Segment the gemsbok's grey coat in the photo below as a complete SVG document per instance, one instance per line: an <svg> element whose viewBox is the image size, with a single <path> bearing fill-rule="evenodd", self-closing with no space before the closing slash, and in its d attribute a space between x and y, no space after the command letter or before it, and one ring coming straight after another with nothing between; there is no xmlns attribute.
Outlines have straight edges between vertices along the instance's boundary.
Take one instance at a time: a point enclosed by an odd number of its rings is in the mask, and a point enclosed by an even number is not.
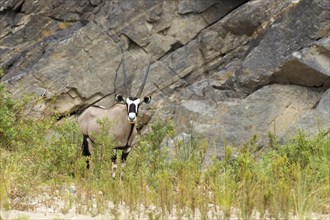
<svg viewBox="0 0 330 220"><path fill-rule="evenodd" d="M108 132L120 146L114 148L115 152L112 158L113 170L116 168L117 150L123 150L121 159L124 163L131 149L133 140L137 133L135 125L137 119L139 107L142 103L150 103L151 99L151 96L146 96L142 99L140 98L150 69L151 59L150 60L143 79L141 87L136 96L132 97L132 96L125 97L117 94L115 96L117 103L109 108L105 108L97 106L92 106L83 111L81 115L78 118L78 123L80 126L83 136L82 152L83 156L90 156L92 152L91 150L91 146L95 139L95 135L99 135L101 126L98 120L105 120L111 124L110 128ZM122 63L126 95L128 95L127 78L124 57ZM87 159L87 168L89 168L89 162Z"/></svg>

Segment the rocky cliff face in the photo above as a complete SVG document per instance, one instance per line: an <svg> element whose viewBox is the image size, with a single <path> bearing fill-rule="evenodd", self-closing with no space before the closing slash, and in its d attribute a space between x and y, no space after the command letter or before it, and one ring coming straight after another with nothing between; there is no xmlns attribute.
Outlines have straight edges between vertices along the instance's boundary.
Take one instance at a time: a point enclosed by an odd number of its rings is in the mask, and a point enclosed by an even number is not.
<svg viewBox="0 0 330 220"><path fill-rule="evenodd" d="M284 140L300 128L312 133L320 129L330 130L330 36L329 12L330 4L328 0L186 0L143 0L139 1L125 0L69 0L65 1L55 0L36 1L32 0L0 0L0 64L5 73L1 80L6 82L16 96L28 93L34 93L45 97L45 104L40 110L49 110L63 114L72 113L107 94L123 91L123 82L120 63L122 55L120 48L124 48L130 89L133 94L137 91L149 57L152 56L152 64L148 80L144 92L153 96L153 106L146 106L142 124L158 119L173 119L178 133L192 131L207 138L216 145L217 155L221 158L225 144L238 146L255 134L261 134L260 146L267 140L263 137L269 130ZM110 96L100 101L101 105L110 106L115 100ZM49 102L55 97L56 101Z"/></svg>

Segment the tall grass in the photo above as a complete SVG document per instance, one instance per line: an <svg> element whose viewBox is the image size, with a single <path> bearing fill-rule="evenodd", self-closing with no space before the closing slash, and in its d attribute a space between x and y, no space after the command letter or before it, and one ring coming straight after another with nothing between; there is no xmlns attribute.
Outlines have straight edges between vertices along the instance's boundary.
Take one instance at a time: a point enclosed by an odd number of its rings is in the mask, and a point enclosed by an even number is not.
<svg viewBox="0 0 330 220"><path fill-rule="evenodd" d="M174 216L178 219L185 217L193 219L227 219L233 216L243 219L258 217L262 218L289 219L296 215L299 219L311 219L314 212L329 215L330 191L329 183L330 145L330 137L321 131L312 138L300 131L288 144L280 145L273 134L269 134L268 151L258 152L256 147L257 140L256 136L234 153L236 149L226 146L224 160L218 160L214 157L212 165L203 168L205 154L210 146L206 141L192 134L189 141L177 141L174 146L165 146L163 140L167 138L172 138L176 136L171 122L157 122L152 125L149 133L140 138L139 142L129 156L125 167L119 166L117 177L112 179L111 170L111 160L113 140L105 134L109 125L101 121L103 128L91 157L91 169L86 170L86 160L81 155L82 138L75 120L70 118L57 122L56 117L49 117L36 120L21 116L27 101L14 101L4 87L0 83L0 166L0 192L2 209L33 210L41 204L66 214L73 207L76 213L94 215L109 213L117 219L121 216L119 207L124 206L132 219L146 216L150 219L166 219Z"/></svg>

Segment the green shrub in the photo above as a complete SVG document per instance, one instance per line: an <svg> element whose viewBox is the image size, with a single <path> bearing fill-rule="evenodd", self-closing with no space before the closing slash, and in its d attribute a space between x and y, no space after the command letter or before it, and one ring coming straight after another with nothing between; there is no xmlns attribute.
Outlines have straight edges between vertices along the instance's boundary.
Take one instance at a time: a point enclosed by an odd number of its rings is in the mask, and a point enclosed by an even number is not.
<svg viewBox="0 0 330 220"><path fill-rule="evenodd" d="M12 97L10 96L5 87L1 82L0 85L0 135L1 143L0 141L1 148L10 148L11 144L11 140L17 135L17 131L16 131L14 126L15 124L15 113L16 109L15 107L15 103Z"/></svg>

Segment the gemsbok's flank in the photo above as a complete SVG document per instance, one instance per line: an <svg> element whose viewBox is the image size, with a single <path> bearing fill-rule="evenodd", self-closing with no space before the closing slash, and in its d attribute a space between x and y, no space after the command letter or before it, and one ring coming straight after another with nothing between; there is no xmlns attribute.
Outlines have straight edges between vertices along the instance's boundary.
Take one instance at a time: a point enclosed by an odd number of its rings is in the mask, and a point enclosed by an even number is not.
<svg viewBox="0 0 330 220"><path fill-rule="evenodd" d="M141 99L141 96L147 79L149 70L150 69L151 59L149 61L143 80L142 84L136 96L128 96L127 78L125 66L125 61L123 56L122 63L124 84L127 97L117 94L115 96L117 103L111 107L107 108L96 106L91 106L84 110L78 118L78 123L80 126L83 136L82 152L83 156L90 156L92 151L91 147L95 139L95 135L100 134L101 125L99 124L99 120L105 120L111 124L111 127L108 132L113 137L115 142L120 144L114 148L114 156L111 157L112 162L113 178L115 174L117 155L117 150L123 150L121 159L124 164L128 155L131 150L133 140L137 133L135 125L136 124L139 108L142 103L146 103L149 104L151 100L151 96L146 96ZM89 168L89 162L87 158L87 168Z"/></svg>

